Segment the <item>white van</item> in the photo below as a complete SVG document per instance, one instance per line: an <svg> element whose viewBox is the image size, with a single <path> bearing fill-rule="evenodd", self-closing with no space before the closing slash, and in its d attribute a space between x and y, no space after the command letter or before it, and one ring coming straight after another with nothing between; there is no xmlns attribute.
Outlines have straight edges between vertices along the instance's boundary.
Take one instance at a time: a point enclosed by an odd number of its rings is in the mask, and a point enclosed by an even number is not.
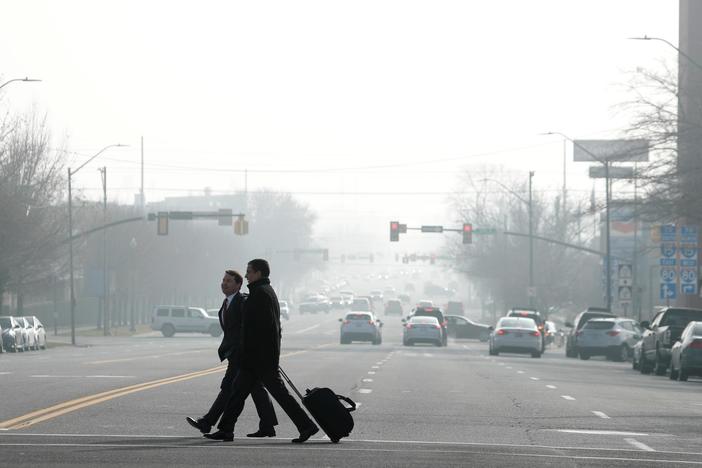
<svg viewBox="0 0 702 468"><path fill-rule="evenodd" d="M162 305L155 307L153 313L151 327L154 330L161 331L165 337L171 337L177 332L181 333L186 332L206 333L214 337L221 335L222 331L218 317L208 315L204 309L196 307Z"/></svg>

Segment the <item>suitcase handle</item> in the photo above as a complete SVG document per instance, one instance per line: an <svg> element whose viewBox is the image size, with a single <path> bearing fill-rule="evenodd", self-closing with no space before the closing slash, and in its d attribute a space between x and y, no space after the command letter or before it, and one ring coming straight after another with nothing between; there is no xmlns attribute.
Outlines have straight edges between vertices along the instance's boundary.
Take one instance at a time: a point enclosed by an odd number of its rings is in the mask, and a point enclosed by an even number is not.
<svg viewBox="0 0 702 468"><path fill-rule="evenodd" d="M336 395L339 400L343 400L351 406L346 408L349 412L355 411L356 409L356 404L354 401L347 397L338 394Z"/></svg>
<svg viewBox="0 0 702 468"><path fill-rule="evenodd" d="M303 397L296 387L281 367L279 365L279 370L280 374L301 400L303 399Z"/></svg>

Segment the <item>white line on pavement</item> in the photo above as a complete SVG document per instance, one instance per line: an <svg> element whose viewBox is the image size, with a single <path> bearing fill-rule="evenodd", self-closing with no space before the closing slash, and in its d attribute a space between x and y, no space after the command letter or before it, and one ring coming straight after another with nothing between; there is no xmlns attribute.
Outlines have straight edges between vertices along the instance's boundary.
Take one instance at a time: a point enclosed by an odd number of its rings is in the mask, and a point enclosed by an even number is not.
<svg viewBox="0 0 702 468"><path fill-rule="evenodd" d="M372 389L360 388L358 391L359 393L366 394L372 393Z"/></svg>
<svg viewBox="0 0 702 468"><path fill-rule="evenodd" d="M7 375L11 374L11 372L0 372L0 375Z"/></svg>
<svg viewBox="0 0 702 468"><path fill-rule="evenodd" d="M373 375L377 373L374 371L368 371L369 376L370 375Z"/></svg>
<svg viewBox="0 0 702 468"><path fill-rule="evenodd" d="M371 366L372 369L378 369L381 367L379 366L375 365L377 366Z"/></svg>
<svg viewBox="0 0 702 468"><path fill-rule="evenodd" d="M535 381L539 381L540 379L536 377L530 377L531 380Z"/></svg>
<svg viewBox="0 0 702 468"><path fill-rule="evenodd" d="M655 452L655 449L654 449L647 445L632 438L625 438L624 440L631 445L644 451Z"/></svg>
<svg viewBox="0 0 702 468"><path fill-rule="evenodd" d="M569 401L575 400L575 398L571 396L567 395L562 395L561 397L566 400L571 400Z"/></svg>
<svg viewBox="0 0 702 468"><path fill-rule="evenodd" d="M506 369L512 369L512 367L510 366L506 366Z"/></svg>
<svg viewBox="0 0 702 468"><path fill-rule="evenodd" d="M598 430L589 430L567 429L557 429L553 431L557 432L578 434L597 435L608 435L631 436L649 436L649 433L630 432L624 431ZM660 436L664 436L668 434L654 434Z"/></svg>
<svg viewBox="0 0 702 468"><path fill-rule="evenodd" d="M365 378L361 380L364 382L373 382L373 379L371 378Z"/></svg>
<svg viewBox="0 0 702 468"><path fill-rule="evenodd" d="M557 389L557 387L553 385L546 385L547 388L552 389Z"/></svg>
<svg viewBox="0 0 702 468"><path fill-rule="evenodd" d="M599 411L592 411L592 413L599 417L603 419L611 419L610 417L603 412Z"/></svg>
<svg viewBox="0 0 702 468"><path fill-rule="evenodd" d="M300 334L314 329L319 327L320 325L321 324L317 324L310 327L300 330L293 332L290 333L292 334Z"/></svg>
<svg viewBox="0 0 702 468"><path fill-rule="evenodd" d="M525 372L526 371L522 371L520 370L516 372L519 374L524 374Z"/></svg>

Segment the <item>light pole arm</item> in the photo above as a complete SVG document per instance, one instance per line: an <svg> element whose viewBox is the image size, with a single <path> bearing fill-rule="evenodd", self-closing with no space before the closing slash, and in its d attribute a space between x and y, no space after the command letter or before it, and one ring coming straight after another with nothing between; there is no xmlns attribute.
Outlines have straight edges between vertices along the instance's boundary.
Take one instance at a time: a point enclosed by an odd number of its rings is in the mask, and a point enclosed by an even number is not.
<svg viewBox="0 0 702 468"><path fill-rule="evenodd" d="M627 39L634 40L656 40L664 43L676 50L678 54L684 57L691 63L702 70L702 66L698 63L690 56L681 50L671 42L663 38L657 37L650 37L645 35L642 37L631 37Z"/></svg>
<svg viewBox="0 0 702 468"><path fill-rule="evenodd" d="M20 78L12 79L0 85L0 89L7 85L7 84L18 81L29 82L39 82L42 80L38 79L31 79L27 77L23 78Z"/></svg>
<svg viewBox="0 0 702 468"><path fill-rule="evenodd" d="M529 201L525 199L521 196L506 186L502 183L495 179L487 178L481 179L483 181L489 181L494 183L498 185L506 191L528 206L530 205Z"/></svg>
<svg viewBox="0 0 702 468"><path fill-rule="evenodd" d="M112 147L125 147L128 145L118 144L112 144L103 148L97 153L82 164L79 167L74 170L69 170L69 174L70 176L75 175L78 171L97 157L101 154L106 150Z"/></svg>

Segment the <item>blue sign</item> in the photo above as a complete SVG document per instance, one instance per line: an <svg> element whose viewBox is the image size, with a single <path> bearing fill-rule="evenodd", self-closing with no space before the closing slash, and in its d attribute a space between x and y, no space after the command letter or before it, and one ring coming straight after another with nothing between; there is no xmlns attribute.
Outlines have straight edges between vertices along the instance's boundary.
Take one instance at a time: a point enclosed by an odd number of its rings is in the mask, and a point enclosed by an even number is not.
<svg viewBox="0 0 702 468"><path fill-rule="evenodd" d="M673 224L669 224L667 225L661 225L660 227L661 241L676 241L676 226Z"/></svg>
<svg viewBox="0 0 702 468"><path fill-rule="evenodd" d="M681 294L686 295L696 295L697 293L697 285L696 283L694 284L682 284L681 287Z"/></svg>
<svg viewBox="0 0 702 468"><path fill-rule="evenodd" d="M663 257L670 258L675 256L676 249L676 245L673 243L662 243L660 247L661 255Z"/></svg>
<svg viewBox="0 0 702 468"><path fill-rule="evenodd" d="M674 284L665 283L660 285L660 300L676 299L677 294L676 293L676 285Z"/></svg>
<svg viewBox="0 0 702 468"><path fill-rule="evenodd" d="M662 266L675 266L676 264L676 259L674 258L663 258L659 259L659 264Z"/></svg>
<svg viewBox="0 0 702 468"><path fill-rule="evenodd" d="M697 236L698 234L698 227L696 226L686 226L684 225L680 227L680 230L681 236Z"/></svg>
<svg viewBox="0 0 702 468"><path fill-rule="evenodd" d="M683 267L696 267L697 265L697 260L693 259L680 259L680 266Z"/></svg>
<svg viewBox="0 0 702 468"><path fill-rule="evenodd" d="M661 281L664 283L675 283L676 281L676 270L673 268L662 268L660 269L660 273Z"/></svg>
<svg viewBox="0 0 702 468"><path fill-rule="evenodd" d="M688 243L686 244L681 244L680 247L680 252L681 256L690 259L697 258L697 244L692 244Z"/></svg>
<svg viewBox="0 0 702 468"><path fill-rule="evenodd" d="M697 284L697 268L680 268L680 277L681 283L692 284Z"/></svg>

